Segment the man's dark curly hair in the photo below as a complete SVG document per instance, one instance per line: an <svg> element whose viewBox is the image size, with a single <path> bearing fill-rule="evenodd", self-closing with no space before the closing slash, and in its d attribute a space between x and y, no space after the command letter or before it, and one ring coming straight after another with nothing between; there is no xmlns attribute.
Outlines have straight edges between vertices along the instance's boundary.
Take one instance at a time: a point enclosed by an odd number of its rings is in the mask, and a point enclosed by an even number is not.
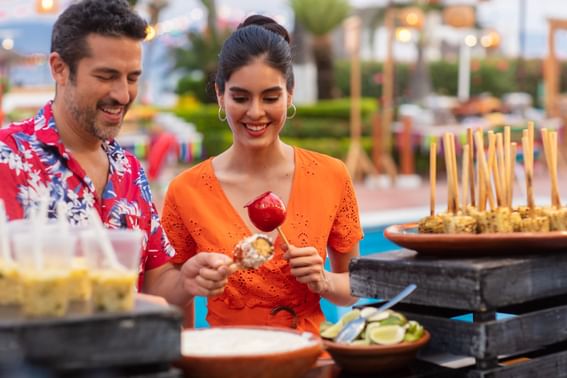
<svg viewBox="0 0 567 378"><path fill-rule="evenodd" d="M57 52L70 69L70 79L74 80L76 72L78 61L90 55L86 40L87 36L91 34L114 37L127 37L137 40L143 40L146 36L147 23L131 9L126 0L83 0L69 6L58 18L53 27L51 42L51 52Z"/></svg>

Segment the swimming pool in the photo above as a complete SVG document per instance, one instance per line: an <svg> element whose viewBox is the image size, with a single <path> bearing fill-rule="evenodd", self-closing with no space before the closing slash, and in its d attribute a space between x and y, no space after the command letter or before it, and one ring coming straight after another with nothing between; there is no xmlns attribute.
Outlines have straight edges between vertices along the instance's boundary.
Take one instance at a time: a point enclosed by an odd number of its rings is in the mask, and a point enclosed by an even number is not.
<svg viewBox="0 0 567 378"><path fill-rule="evenodd" d="M366 255L374 253L378 253L398 249L399 247L385 238L383 232L386 226L364 228L364 238L360 244L360 251L361 255ZM322 298L321 303L322 310L325 316L328 321L335 322L345 313L349 311L352 307L345 307L337 306ZM206 320L206 305L207 301L205 297L196 297L194 301L195 307L195 328L203 328L209 326ZM361 298L356 304L358 305L378 301L375 299ZM330 270L328 258L324 268Z"/></svg>

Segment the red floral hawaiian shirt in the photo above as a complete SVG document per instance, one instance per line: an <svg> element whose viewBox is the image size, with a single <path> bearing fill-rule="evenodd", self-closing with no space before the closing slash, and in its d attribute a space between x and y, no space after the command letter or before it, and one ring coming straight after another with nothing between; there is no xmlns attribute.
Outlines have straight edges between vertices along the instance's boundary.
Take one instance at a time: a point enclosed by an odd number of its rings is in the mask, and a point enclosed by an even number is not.
<svg viewBox="0 0 567 378"><path fill-rule="evenodd" d="M94 185L83 169L61 142L52 112L52 105L50 101L34 117L0 130L0 198L4 200L9 220L28 218L32 209L37 207L41 198L48 193L50 199L49 208L49 217L56 218L57 202L65 201L67 218L72 225L86 225L88 208L95 207L107 228L135 228L144 231L143 253L140 265L140 289L143 281L143 272L160 266L169 261L174 252L161 226L158 214L153 204L149 185L145 174L138 160L114 141L105 141L102 146L108 156L110 164L108 180L100 201L96 196Z"/></svg>

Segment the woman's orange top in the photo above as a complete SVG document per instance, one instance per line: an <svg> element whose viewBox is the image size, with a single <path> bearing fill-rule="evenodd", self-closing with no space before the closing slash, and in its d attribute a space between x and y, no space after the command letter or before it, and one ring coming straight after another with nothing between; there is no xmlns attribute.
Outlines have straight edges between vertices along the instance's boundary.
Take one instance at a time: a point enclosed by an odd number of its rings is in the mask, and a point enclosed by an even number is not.
<svg viewBox="0 0 567 378"><path fill-rule="evenodd" d="M341 161L322 154L295 148L295 169L286 217L282 228L290 243L299 247L314 246L325 261L327 245L341 254L351 251L362 237L358 208L352 183L345 166ZM319 305L320 296L310 291L306 285L300 283L291 275L288 263L283 257L281 242L277 239L273 258L256 270L240 270L231 275L224 294L208 299L207 321L213 326L234 325L266 325L290 327L295 320L298 329L318 333L320 323L325 320ZM227 198L213 170L211 158L182 173L171 182L165 200L162 221L163 226L176 252L172 262L180 265L198 252L220 252L232 257L234 246L242 239L249 236L250 232Z"/></svg>

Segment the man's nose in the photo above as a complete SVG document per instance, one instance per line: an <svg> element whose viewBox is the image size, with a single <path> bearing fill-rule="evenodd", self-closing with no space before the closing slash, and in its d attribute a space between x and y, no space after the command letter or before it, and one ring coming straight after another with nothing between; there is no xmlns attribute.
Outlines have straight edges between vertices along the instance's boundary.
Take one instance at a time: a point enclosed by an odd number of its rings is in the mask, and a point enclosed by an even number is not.
<svg viewBox="0 0 567 378"><path fill-rule="evenodd" d="M111 97L122 105L125 105L129 103L131 98L130 86L127 80L117 80L114 84L112 90Z"/></svg>

